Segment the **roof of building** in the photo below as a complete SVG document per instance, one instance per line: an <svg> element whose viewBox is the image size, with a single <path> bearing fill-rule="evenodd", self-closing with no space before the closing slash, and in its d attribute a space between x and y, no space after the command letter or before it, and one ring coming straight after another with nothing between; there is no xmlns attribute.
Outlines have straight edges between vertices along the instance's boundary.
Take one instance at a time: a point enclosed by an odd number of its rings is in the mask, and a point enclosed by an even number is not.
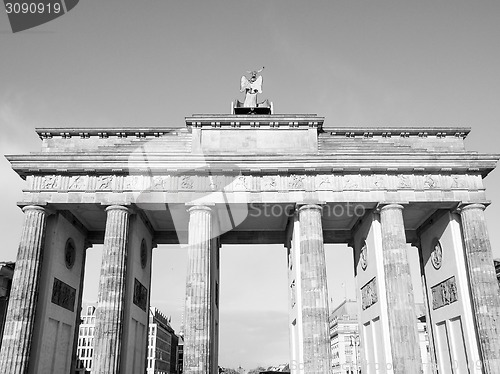
<svg viewBox="0 0 500 374"><path fill-rule="evenodd" d="M335 319L340 320L357 320L358 316L358 306L356 300L343 300L330 314L330 321Z"/></svg>
<svg viewBox="0 0 500 374"><path fill-rule="evenodd" d="M169 318L162 312L157 308L155 307L150 307L150 323L156 323L162 326L163 328L172 333L175 333L174 329L171 327L170 322L170 318Z"/></svg>
<svg viewBox="0 0 500 374"><path fill-rule="evenodd" d="M343 300L330 314L330 321L338 320L351 321L356 321L358 317L358 306L356 300ZM417 319L422 319L425 321L426 312L425 303L415 303L415 312Z"/></svg>
<svg viewBox="0 0 500 374"><path fill-rule="evenodd" d="M6 276L10 278L12 278L15 267L15 262L0 262L0 276Z"/></svg>

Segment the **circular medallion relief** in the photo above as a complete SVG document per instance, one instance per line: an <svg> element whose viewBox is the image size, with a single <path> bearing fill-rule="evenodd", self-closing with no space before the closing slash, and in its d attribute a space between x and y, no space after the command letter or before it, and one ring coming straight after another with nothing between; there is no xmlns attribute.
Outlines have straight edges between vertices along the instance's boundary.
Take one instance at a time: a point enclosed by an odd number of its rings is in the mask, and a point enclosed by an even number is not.
<svg viewBox="0 0 500 374"><path fill-rule="evenodd" d="M431 254L431 262L434 268L436 269L440 269L442 264L443 253L441 243L436 239L434 243L433 248Z"/></svg>
<svg viewBox="0 0 500 374"><path fill-rule="evenodd" d="M68 239L66 243L65 252L65 263L67 267L67 268L71 269L74 265L76 256L76 250L72 239Z"/></svg>
<svg viewBox="0 0 500 374"><path fill-rule="evenodd" d="M367 266L367 246L365 241L363 239L360 255L360 263L362 270L366 270Z"/></svg>
<svg viewBox="0 0 500 374"><path fill-rule="evenodd" d="M148 258L147 253L147 246L145 241L144 238L141 244L140 255L140 257L141 265L143 269L146 267L147 262Z"/></svg>

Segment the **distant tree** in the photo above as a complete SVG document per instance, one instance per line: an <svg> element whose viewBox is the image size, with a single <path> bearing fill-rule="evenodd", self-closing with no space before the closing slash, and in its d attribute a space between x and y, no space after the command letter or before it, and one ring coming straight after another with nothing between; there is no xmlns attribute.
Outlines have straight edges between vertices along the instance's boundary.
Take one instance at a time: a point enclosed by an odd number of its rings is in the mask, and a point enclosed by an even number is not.
<svg viewBox="0 0 500 374"><path fill-rule="evenodd" d="M236 370L231 368L223 368L222 371L222 373L227 374L238 374L240 373Z"/></svg>
<svg viewBox="0 0 500 374"><path fill-rule="evenodd" d="M261 372L266 371L266 368L265 368L261 366L258 367L249 371L248 374L259 374Z"/></svg>

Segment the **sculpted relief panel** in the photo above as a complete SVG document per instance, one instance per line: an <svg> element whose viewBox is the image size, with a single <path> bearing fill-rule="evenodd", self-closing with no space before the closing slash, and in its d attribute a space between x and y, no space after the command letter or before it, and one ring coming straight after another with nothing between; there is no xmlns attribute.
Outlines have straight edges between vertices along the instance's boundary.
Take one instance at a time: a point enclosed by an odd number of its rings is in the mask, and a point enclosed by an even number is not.
<svg viewBox="0 0 500 374"><path fill-rule="evenodd" d="M88 178L85 176L80 176L73 176L69 177L68 189L71 190L85 190L87 186Z"/></svg>
<svg viewBox="0 0 500 374"><path fill-rule="evenodd" d="M362 311L367 309L378 301L377 284L376 278L372 278L370 281L361 288L362 307Z"/></svg>
<svg viewBox="0 0 500 374"><path fill-rule="evenodd" d="M431 288L432 292L432 305L433 311L447 305L454 303L458 300L458 294L456 282L454 276L436 285Z"/></svg>
<svg viewBox="0 0 500 374"><path fill-rule="evenodd" d="M159 191L224 191L228 192L237 191L243 192L248 191L344 191L397 190L478 190L483 188L481 176L477 175L439 175L430 174L424 175L402 174L369 174L365 175L357 174L291 174L289 175L176 175L76 175L72 176L54 175L37 176L28 178L30 182L30 189L36 191L50 190L77 191L142 191L146 190Z"/></svg>

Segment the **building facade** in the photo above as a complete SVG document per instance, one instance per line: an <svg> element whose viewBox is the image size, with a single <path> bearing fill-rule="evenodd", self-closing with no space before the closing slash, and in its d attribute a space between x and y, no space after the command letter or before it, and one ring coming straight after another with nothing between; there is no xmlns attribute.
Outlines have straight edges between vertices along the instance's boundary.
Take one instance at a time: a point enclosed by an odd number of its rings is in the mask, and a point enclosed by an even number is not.
<svg viewBox="0 0 500 374"><path fill-rule="evenodd" d="M357 374L361 371L359 369L360 361L360 352L359 347L360 343L358 315L358 305L356 301L352 300L344 300L340 305L333 309L330 315L330 340L332 355L332 369L333 374Z"/></svg>
<svg viewBox="0 0 500 374"><path fill-rule="evenodd" d="M96 317L96 305L85 305L82 309L76 352L77 359L76 360L76 372L85 374L93 372L94 344Z"/></svg>
<svg viewBox="0 0 500 374"><path fill-rule="evenodd" d="M179 367L178 338L170 324L166 316L155 307L151 307L148 333L147 362L147 374L179 374ZM76 367L76 373L93 373L95 328L96 322L96 305L92 304L90 305L85 305L82 312L76 351L77 356Z"/></svg>
<svg viewBox="0 0 500 374"><path fill-rule="evenodd" d="M168 318L156 308L150 307L149 333L148 340L147 374L178 374L179 350L179 339L172 327Z"/></svg>
<svg viewBox="0 0 500 374"><path fill-rule="evenodd" d="M369 363L363 361L361 351L365 348L360 346L360 339L358 311L358 303L354 300L345 300L330 312L330 340L332 355L332 374L356 374L368 372L375 369L375 364L371 368ZM424 304L416 303L415 305L418 334L418 338L422 364L422 374L429 374L433 373L430 352L429 337L427 331L427 326L425 316L425 309Z"/></svg>
<svg viewBox="0 0 500 374"><path fill-rule="evenodd" d="M15 265L15 263L11 262L0 262L0 348L1 350L2 339L6 318L7 310L11 288L12 281Z"/></svg>
<svg viewBox="0 0 500 374"><path fill-rule="evenodd" d="M500 259L495 259L494 262L495 271L498 282L500 283Z"/></svg>
<svg viewBox="0 0 500 374"><path fill-rule="evenodd" d="M86 249L89 245L104 244L95 324L93 369L123 374L144 372L146 364L152 248L157 244L187 244L188 263L184 328L184 374L215 373L218 367L220 246L228 244L281 244L288 261L288 278L291 369L294 374L325 374L331 367L328 297L324 243L343 243L352 245L359 306L360 342L364 362L394 367L394 374L421 374L422 364L407 246L414 245L419 251L434 361L442 373L455 364L474 372L479 362L484 374L500 373L500 298L484 211L488 204L483 180L495 167L500 156L468 151L464 141L470 130L458 127L408 128L324 127L324 118L311 114L280 114L236 111L232 114L203 114L186 117L186 128L50 128L37 130L43 144L40 152L7 157L15 171L27 182L20 205L25 215L8 312L0 356L0 373L70 372L72 368L72 344L80 311Z"/></svg>

